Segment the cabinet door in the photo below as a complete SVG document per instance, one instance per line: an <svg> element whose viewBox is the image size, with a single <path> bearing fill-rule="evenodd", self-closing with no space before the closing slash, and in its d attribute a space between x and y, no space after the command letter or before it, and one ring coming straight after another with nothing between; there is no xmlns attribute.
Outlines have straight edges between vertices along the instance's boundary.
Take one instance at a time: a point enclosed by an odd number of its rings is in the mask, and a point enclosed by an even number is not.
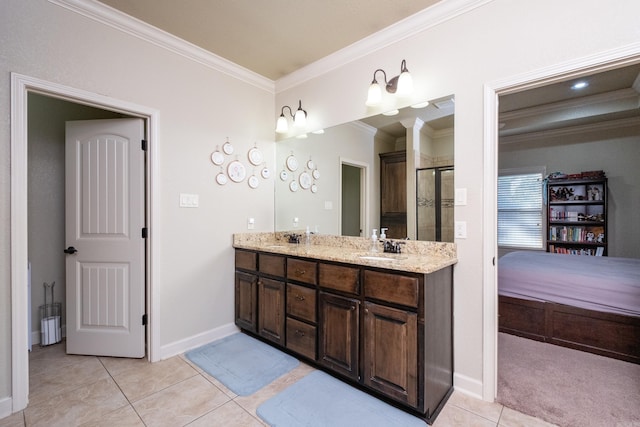
<svg viewBox="0 0 640 427"><path fill-rule="evenodd" d="M285 315L285 282L264 278L260 278L258 283L259 295L259 312L258 332L261 336L274 342L280 345L284 345Z"/></svg>
<svg viewBox="0 0 640 427"><path fill-rule="evenodd" d="M383 393L388 396L403 403L416 407L418 403L418 384L417 331L417 313L384 306L365 301L364 328L364 347L363 364L364 384Z"/></svg>
<svg viewBox="0 0 640 427"><path fill-rule="evenodd" d="M319 345L318 354L319 362L324 366L342 375L358 380L359 308L360 304L358 300L342 297L321 292L319 303Z"/></svg>
<svg viewBox="0 0 640 427"><path fill-rule="evenodd" d="M241 328L252 332L256 332L257 326L257 276L255 275L237 271L235 274L235 321L237 326Z"/></svg>

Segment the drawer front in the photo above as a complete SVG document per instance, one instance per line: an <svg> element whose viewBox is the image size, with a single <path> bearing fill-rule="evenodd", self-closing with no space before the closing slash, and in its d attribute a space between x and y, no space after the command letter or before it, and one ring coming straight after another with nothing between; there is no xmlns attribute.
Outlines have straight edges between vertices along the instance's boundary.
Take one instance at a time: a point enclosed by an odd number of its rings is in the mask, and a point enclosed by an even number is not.
<svg viewBox="0 0 640 427"><path fill-rule="evenodd" d="M236 268L254 271L256 271L257 263L257 253L241 250L235 250L235 264Z"/></svg>
<svg viewBox="0 0 640 427"><path fill-rule="evenodd" d="M365 297L374 298L383 301L400 304L405 306L417 308L419 301L419 279L414 277L406 276L399 274L385 273L367 270L364 271L364 287Z"/></svg>
<svg viewBox="0 0 640 427"><path fill-rule="evenodd" d="M301 282L314 285L317 283L316 279L317 263L312 261L308 261L290 258L287 258L287 278Z"/></svg>
<svg viewBox="0 0 640 427"><path fill-rule="evenodd" d="M319 285L324 288L328 288L353 294L360 294L359 277L359 269L351 267L320 263L319 266Z"/></svg>
<svg viewBox="0 0 640 427"><path fill-rule="evenodd" d="M316 327L291 318L287 318L286 330L287 342L286 347L289 349L307 357L313 360L316 360Z"/></svg>
<svg viewBox="0 0 640 427"><path fill-rule="evenodd" d="M285 257L283 256L259 253L259 271L262 273L271 275L275 276L284 277L285 265Z"/></svg>
<svg viewBox="0 0 640 427"><path fill-rule="evenodd" d="M316 290L293 284L287 284L287 314L314 323L316 322Z"/></svg>

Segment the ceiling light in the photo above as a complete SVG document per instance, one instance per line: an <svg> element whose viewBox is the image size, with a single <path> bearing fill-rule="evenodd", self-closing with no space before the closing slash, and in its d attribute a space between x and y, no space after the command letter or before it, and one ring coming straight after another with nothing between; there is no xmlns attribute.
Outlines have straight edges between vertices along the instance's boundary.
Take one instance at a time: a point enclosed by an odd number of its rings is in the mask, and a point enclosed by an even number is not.
<svg viewBox="0 0 640 427"><path fill-rule="evenodd" d="M405 97L411 95L413 91L413 85L412 78L406 66L406 61L402 59L400 74L387 81L387 77L385 71L381 69L378 69L374 71L373 79L369 87L366 103L367 106L378 106L382 101L382 90L376 79L376 74L381 71L384 77L385 88L388 93L395 94L400 97Z"/></svg>
<svg viewBox="0 0 640 427"><path fill-rule="evenodd" d="M585 88L589 86L588 82L584 81L581 81L577 82L571 86L571 89L576 90L584 89Z"/></svg>
<svg viewBox="0 0 640 427"><path fill-rule="evenodd" d="M399 114L399 110L398 109L394 109L382 113L383 115L388 116L393 116Z"/></svg>
<svg viewBox="0 0 640 427"><path fill-rule="evenodd" d="M418 103L411 105L411 108L418 109L424 108L428 106L430 104L429 101L423 101L425 102Z"/></svg>
<svg viewBox="0 0 640 427"><path fill-rule="evenodd" d="M285 109L289 109L289 114L293 120L293 125L299 128L303 128L306 126L306 122L307 112L301 108L301 99L299 102L299 107L294 114L290 106L283 106L281 110L281 114L277 120L276 133L287 133L289 128L288 125L288 121L284 113Z"/></svg>

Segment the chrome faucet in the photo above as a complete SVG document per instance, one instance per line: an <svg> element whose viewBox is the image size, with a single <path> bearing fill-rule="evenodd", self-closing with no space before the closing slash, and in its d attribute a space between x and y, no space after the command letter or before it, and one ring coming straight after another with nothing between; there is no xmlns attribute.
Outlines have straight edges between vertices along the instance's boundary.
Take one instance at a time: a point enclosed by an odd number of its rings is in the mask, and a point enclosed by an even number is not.
<svg viewBox="0 0 640 427"><path fill-rule="evenodd" d="M406 244L402 241L384 240L383 245L383 252L387 253L391 253L400 254L402 249L402 245Z"/></svg>

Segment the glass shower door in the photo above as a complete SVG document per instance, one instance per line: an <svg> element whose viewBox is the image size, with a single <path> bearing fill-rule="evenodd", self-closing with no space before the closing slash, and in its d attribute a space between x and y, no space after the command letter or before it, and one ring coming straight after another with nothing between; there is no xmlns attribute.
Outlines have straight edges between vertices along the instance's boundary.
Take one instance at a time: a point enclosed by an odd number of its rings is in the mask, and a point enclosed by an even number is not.
<svg viewBox="0 0 640 427"><path fill-rule="evenodd" d="M439 167L435 168L418 169L416 182L417 186L417 240L450 242L454 242L454 167Z"/></svg>

